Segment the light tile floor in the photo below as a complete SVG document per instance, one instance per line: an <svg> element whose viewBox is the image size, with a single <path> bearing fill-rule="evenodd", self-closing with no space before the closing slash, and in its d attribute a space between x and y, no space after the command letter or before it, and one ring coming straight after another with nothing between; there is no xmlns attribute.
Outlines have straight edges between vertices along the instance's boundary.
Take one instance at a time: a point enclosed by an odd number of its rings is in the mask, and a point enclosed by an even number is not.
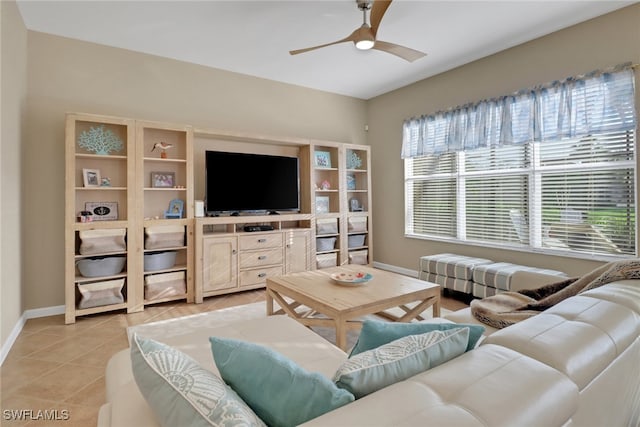
<svg viewBox="0 0 640 427"><path fill-rule="evenodd" d="M143 312L130 314L118 313L79 317L74 324L64 325L64 315L53 316L28 320L0 369L1 405L0 426L48 426L83 427L96 425L98 410L105 400L104 372L108 359L118 351L128 347L126 329L130 326L256 302L264 300L264 289L208 298L203 304L167 303L147 307ZM465 302L443 295L441 303L442 307L452 310L468 307ZM22 414L21 420L16 419L16 411Z"/></svg>

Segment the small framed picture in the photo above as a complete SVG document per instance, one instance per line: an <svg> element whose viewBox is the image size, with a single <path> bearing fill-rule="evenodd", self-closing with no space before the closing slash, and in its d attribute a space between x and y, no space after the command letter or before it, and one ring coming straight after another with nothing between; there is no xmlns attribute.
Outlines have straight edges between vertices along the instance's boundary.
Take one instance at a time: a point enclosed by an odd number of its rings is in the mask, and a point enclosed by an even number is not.
<svg viewBox="0 0 640 427"><path fill-rule="evenodd" d="M329 213L330 209L330 201L329 196L316 196L316 213L318 214L322 214Z"/></svg>
<svg viewBox="0 0 640 427"><path fill-rule="evenodd" d="M93 221L99 221L118 220L118 202L85 202L85 211L91 212Z"/></svg>
<svg viewBox="0 0 640 427"><path fill-rule="evenodd" d="M330 152L326 151L315 151L315 166L319 168L330 168L332 167L331 162L331 157Z"/></svg>
<svg viewBox="0 0 640 427"><path fill-rule="evenodd" d="M151 188L173 188L175 185L175 172L151 172Z"/></svg>
<svg viewBox="0 0 640 427"><path fill-rule="evenodd" d="M83 179L84 187L97 187L101 186L101 177L100 170L96 169L91 169L83 168Z"/></svg>
<svg viewBox="0 0 640 427"><path fill-rule="evenodd" d="M164 217L168 219L177 219L182 218L183 214L184 204L183 200L178 199L174 199L170 201L168 210L165 213Z"/></svg>

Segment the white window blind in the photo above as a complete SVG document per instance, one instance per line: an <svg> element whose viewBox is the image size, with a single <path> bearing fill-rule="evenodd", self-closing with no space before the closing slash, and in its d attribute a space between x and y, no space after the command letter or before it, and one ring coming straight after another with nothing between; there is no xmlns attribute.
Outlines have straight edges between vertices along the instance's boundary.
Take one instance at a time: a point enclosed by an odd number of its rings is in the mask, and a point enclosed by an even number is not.
<svg viewBox="0 0 640 427"><path fill-rule="evenodd" d="M581 139L488 148L437 156L427 156L406 160L407 222L406 231L408 235L443 237L472 242L488 242L499 245L535 248L542 251L549 249L594 255L603 254L615 256L635 255L635 145L633 132L614 132Z"/></svg>
<svg viewBox="0 0 640 427"><path fill-rule="evenodd" d="M457 160L455 154L449 154L439 157L424 158L419 162L407 162L406 166L409 170L405 174L410 177L407 181L406 189L407 211L406 225L409 232L420 234L427 234L445 237L455 237L457 224L456 208L456 188Z"/></svg>

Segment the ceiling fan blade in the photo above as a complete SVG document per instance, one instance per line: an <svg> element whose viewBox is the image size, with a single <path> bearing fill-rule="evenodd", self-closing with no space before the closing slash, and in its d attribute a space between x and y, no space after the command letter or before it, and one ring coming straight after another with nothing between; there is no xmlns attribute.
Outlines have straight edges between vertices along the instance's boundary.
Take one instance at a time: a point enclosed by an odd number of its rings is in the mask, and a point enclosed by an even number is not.
<svg viewBox="0 0 640 427"><path fill-rule="evenodd" d="M376 36L380 23L386 11L390 5L392 0L375 0L371 8L370 17L370 24L374 37Z"/></svg>
<svg viewBox="0 0 640 427"><path fill-rule="evenodd" d="M410 62L414 62L416 60L426 56L426 53L421 52L410 48L395 44L378 40L377 40L374 45L372 49L378 50L395 55Z"/></svg>
<svg viewBox="0 0 640 427"><path fill-rule="evenodd" d="M289 51L290 55L295 55L317 49L333 45L342 43L356 40L356 35L360 29L357 29L348 36L340 40L320 45L307 48Z"/></svg>

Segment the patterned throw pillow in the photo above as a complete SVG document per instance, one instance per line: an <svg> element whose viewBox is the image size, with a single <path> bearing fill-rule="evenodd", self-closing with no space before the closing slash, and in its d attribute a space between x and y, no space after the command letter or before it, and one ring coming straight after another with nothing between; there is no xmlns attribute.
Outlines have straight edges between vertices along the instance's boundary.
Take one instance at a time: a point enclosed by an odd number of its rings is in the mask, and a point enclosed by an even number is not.
<svg viewBox="0 0 640 427"><path fill-rule="evenodd" d="M266 423L272 427L293 427L353 401L354 397L351 393L338 387L328 378L317 372L309 372L281 354L267 347L244 341L218 337L210 337L212 353L221 376L255 412Z"/></svg>
<svg viewBox="0 0 640 427"><path fill-rule="evenodd" d="M333 379L338 386L349 391L358 399L385 387L404 380L454 358L464 353L469 339L469 328L457 328L444 331L434 331L418 335L410 335L391 342L380 347L357 354L345 361L335 374Z"/></svg>
<svg viewBox="0 0 640 427"><path fill-rule="evenodd" d="M469 328L469 341L466 350L468 351L474 348L485 331L484 327L480 325L437 322L414 322L410 323L398 322L392 322L370 319L366 319L363 323L358 340L351 352L350 357L365 351L373 349L405 336L421 334L437 330L446 330L464 327Z"/></svg>
<svg viewBox="0 0 640 427"><path fill-rule="evenodd" d="M187 426L193 427L208 426L252 426L267 427L230 387L212 372L202 367L194 360L178 350L164 344L134 334L132 338L131 355L134 378L140 390L162 426L166 427Z"/></svg>

